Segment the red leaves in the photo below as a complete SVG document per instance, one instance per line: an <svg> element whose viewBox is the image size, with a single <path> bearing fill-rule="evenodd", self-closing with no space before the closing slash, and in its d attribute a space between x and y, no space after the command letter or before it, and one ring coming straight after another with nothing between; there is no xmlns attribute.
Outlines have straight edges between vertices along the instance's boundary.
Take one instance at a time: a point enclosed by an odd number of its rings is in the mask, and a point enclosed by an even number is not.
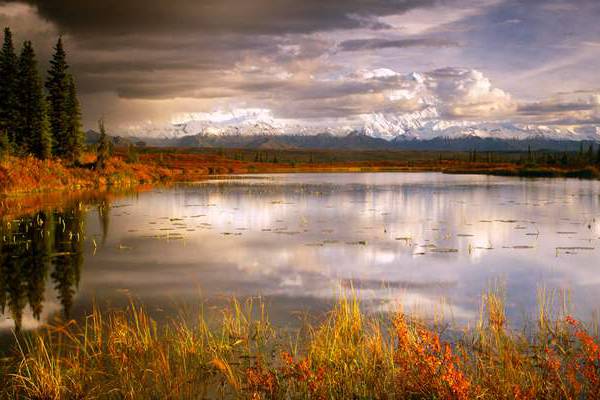
<svg viewBox="0 0 600 400"><path fill-rule="evenodd" d="M398 378L399 385L403 386L408 392L426 394L437 398L454 399L470 399L472 385L468 378L459 370L458 359L453 353L449 344L441 344L438 334L419 326L409 328L404 316L398 316L394 322L398 346L395 357L396 364L399 369Z"/></svg>

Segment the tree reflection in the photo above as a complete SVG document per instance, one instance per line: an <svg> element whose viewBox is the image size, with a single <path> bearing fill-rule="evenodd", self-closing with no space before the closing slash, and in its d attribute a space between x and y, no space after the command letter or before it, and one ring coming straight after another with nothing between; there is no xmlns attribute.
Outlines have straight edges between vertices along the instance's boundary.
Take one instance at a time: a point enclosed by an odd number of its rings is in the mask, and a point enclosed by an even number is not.
<svg viewBox="0 0 600 400"><path fill-rule="evenodd" d="M83 252L85 209L80 201L61 211L41 212L12 221L4 221L0 223L0 311L4 314L9 314L14 321L16 331L21 329L24 311L28 304L34 318L40 320L47 287L47 280L51 279L65 318L69 318L74 296L79 282L84 257Z"/></svg>
<svg viewBox="0 0 600 400"><path fill-rule="evenodd" d="M108 234L110 223L110 210L111 206L108 199L104 199L98 203L97 210L99 221L102 231L102 245L104 245L106 241Z"/></svg>

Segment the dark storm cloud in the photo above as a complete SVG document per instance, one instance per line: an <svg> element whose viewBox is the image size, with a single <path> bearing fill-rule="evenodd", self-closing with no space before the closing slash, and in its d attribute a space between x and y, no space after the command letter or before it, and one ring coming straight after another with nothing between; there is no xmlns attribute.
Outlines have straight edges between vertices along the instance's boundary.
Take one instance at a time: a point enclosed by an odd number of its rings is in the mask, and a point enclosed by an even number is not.
<svg viewBox="0 0 600 400"><path fill-rule="evenodd" d="M115 0L93 1L69 0L21 0L20 2L34 6L38 14L55 25L59 33L67 34L66 41L71 63L83 94L101 91L113 91L124 97L159 98L173 98L203 92L191 89L186 85L211 86L210 79L222 79L214 73L234 69L238 63L260 60L281 66L292 61L319 57L329 51L330 43L307 35L313 32L357 28L379 29L388 27L376 17L402 13L412 9L433 6L440 0L206 0ZM250 91L263 85L251 81L244 83ZM139 80L141 76L154 83L147 84ZM244 89L244 84L237 83L236 89ZM193 71L197 74L192 80L189 71ZM18 4L0 0L0 4ZM167 82L156 82L165 78Z"/></svg>
<svg viewBox="0 0 600 400"><path fill-rule="evenodd" d="M558 96L546 101L532 102L565 91L598 87L597 74L600 50L599 0L17 0L1 2L0 21L12 27L18 39L33 38L41 63L45 63L58 34L63 34L70 64L78 83L87 127L105 113L113 113L116 122L124 124L161 118L163 122L178 113L193 113L249 107L272 110L274 117L299 118L352 118L370 112L410 113L434 98L443 118L502 117L506 115L528 121L582 119L598 116L595 93L586 96ZM413 78L409 71L422 72ZM530 102L521 103L519 96Z"/></svg>
<svg viewBox="0 0 600 400"><path fill-rule="evenodd" d="M349 29L361 27L375 28L383 26L370 17L398 14L415 8L431 6L439 1L433 0L242 0L114 0L93 1L71 0L27 0L29 4L35 5L43 16L58 24L65 32L81 34L101 34L116 35L134 33L140 34L151 33L178 34L182 32L229 32L262 34L306 33L337 29Z"/></svg>
<svg viewBox="0 0 600 400"><path fill-rule="evenodd" d="M344 41L337 47L343 51L353 51L372 50L394 48L421 47L440 47L459 46L456 41L440 38L412 38L408 39L399 39L395 40L379 39L359 39Z"/></svg>
<svg viewBox="0 0 600 400"><path fill-rule="evenodd" d="M292 60L299 60L315 58L327 51L327 47L319 40L300 37L293 40L274 36L214 35L206 36L194 41L183 34L181 38L175 38L171 41L158 37L155 43L151 37L144 38L128 37L122 41L118 38L94 40L90 39L73 38L74 47L70 54L73 68L81 84L81 91L88 93L119 88L118 93L126 97L137 95L148 94L149 98L169 98L189 95L191 87L213 85L228 86L228 76L236 72L243 72L249 80L249 87L260 72L264 74L264 69L236 71L239 63L267 62L272 66L284 65ZM138 80L141 85L148 81L177 81L180 85L169 85L170 90L160 92L161 85L144 85L143 90L131 90ZM293 54L286 50L286 46L295 46ZM172 90L178 86L184 89L179 92Z"/></svg>

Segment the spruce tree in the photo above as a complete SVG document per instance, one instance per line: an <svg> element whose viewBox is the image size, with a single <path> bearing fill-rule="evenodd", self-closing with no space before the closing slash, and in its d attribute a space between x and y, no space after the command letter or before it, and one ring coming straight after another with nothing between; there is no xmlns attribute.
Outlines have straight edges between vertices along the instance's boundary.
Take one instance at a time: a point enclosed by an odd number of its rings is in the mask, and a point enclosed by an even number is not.
<svg viewBox="0 0 600 400"><path fill-rule="evenodd" d="M24 42L22 52L19 61L19 77L17 85L18 90L17 95L18 107L17 140L16 144L25 151L34 155L40 158L48 158L51 154L51 135L48 121L42 81L39 75L34 50L30 41Z"/></svg>
<svg viewBox="0 0 600 400"><path fill-rule="evenodd" d="M67 121L65 143L66 156L72 161L76 161L80 156L83 150L84 144L84 134L82 129L80 104L77 95L76 86L73 78L70 74L68 77L68 93L66 105L66 113Z"/></svg>
<svg viewBox="0 0 600 400"><path fill-rule="evenodd" d="M6 134L10 142L14 143L16 139L16 125L17 101L16 96L17 92L18 64L18 60L15 52L12 38L12 34L9 28L5 28L4 33L4 42L0 54L0 133Z"/></svg>
<svg viewBox="0 0 600 400"><path fill-rule="evenodd" d="M100 138L97 147L97 157L95 167L95 169L100 170L104 169L106 162L110 155L110 146L109 142L108 137L105 130L104 121L101 119L99 122Z"/></svg>
<svg viewBox="0 0 600 400"><path fill-rule="evenodd" d="M72 154L70 154L70 140L69 136L70 116L68 115L69 109L69 96L70 80L68 72L68 65L66 61L66 54L63 47L62 38L59 38L54 50L55 50L53 57L51 61L46 82L46 88L48 92L48 112L51 130L54 140L54 150L57 155L68 158L72 158Z"/></svg>

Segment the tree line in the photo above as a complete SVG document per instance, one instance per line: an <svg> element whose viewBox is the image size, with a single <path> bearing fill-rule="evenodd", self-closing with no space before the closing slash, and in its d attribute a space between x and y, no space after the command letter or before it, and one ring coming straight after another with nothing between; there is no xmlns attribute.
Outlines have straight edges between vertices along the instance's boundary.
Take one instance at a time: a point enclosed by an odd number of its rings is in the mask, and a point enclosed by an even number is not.
<svg viewBox="0 0 600 400"><path fill-rule="evenodd" d="M84 147L84 135L81 122L81 114L75 82L66 59L66 54L61 36L57 41L45 81L39 73L38 64L32 43L28 40L24 41L19 56L16 52L10 28L5 28L3 45L0 51L0 150L20 155L30 154L42 159L56 156L72 162L77 161Z"/></svg>

